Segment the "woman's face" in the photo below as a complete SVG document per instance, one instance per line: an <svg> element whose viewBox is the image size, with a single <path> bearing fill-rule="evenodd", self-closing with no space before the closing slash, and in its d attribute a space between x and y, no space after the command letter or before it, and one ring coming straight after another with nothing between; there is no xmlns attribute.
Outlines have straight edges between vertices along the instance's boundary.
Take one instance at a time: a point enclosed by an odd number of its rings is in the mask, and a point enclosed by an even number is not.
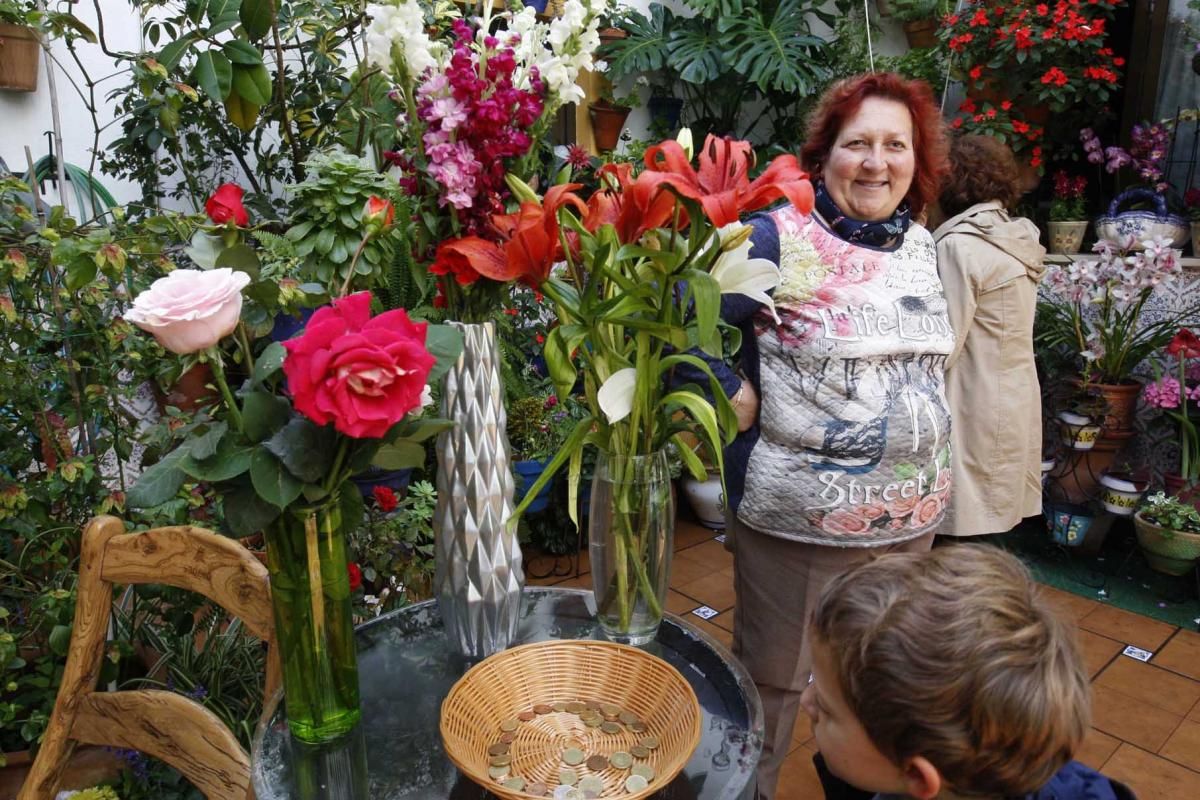
<svg viewBox="0 0 1200 800"><path fill-rule="evenodd" d="M910 188L915 168L915 156L913 150L913 122L908 108L900 101L872 96L862 102L856 114L846 120L836 139L823 169L823 179L833 200L844 213L853 218L864 221L879 221L889 218L898 207Z"/></svg>

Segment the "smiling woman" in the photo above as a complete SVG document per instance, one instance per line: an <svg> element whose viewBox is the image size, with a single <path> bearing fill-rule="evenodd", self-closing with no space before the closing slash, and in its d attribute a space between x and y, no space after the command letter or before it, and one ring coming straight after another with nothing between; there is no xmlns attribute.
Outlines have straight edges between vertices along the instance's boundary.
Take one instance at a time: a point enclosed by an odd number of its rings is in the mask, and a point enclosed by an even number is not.
<svg viewBox="0 0 1200 800"><path fill-rule="evenodd" d="M786 207L752 218L751 258L776 266L780 281L772 296L774 311L759 298L735 294L723 295L722 318L742 328L740 404L748 423L724 453L738 598L733 648L758 685L767 719L767 739L759 771L759 795L771 799L811 664L804 629L806 611L830 576L883 550L927 550L944 512L950 488L949 412L944 393L944 364L954 342L930 233L915 222L935 195L945 168L946 147L938 111L928 86L887 73L852 78L834 86L817 105L800 158L815 179L813 212ZM733 370L714 364L714 373L723 386L740 381Z"/></svg>

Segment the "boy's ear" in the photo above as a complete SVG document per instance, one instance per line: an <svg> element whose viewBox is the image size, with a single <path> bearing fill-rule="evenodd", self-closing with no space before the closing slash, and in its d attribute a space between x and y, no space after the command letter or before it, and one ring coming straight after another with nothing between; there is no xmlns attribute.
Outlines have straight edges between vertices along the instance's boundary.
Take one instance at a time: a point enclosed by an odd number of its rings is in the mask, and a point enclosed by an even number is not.
<svg viewBox="0 0 1200 800"><path fill-rule="evenodd" d="M907 795L915 800L932 800L937 797L942 788L942 779L938 770L930 761L922 756L914 756L904 764L903 773Z"/></svg>

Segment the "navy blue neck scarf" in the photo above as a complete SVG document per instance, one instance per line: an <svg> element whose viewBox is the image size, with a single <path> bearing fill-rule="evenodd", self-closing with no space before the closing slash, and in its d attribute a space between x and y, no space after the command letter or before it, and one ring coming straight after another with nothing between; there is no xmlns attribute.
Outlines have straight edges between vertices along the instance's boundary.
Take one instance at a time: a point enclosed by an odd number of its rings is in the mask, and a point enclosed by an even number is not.
<svg viewBox="0 0 1200 800"><path fill-rule="evenodd" d="M849 217L839 208L830 195L823 181L818 180L815 185L815 209L822 216L833 232L845 241L876 247L885 247L891 244L900 245L903 241L903 236L910 223L910 211L907 203L902 202L889 219L874 222L857 220Z"/></svg>

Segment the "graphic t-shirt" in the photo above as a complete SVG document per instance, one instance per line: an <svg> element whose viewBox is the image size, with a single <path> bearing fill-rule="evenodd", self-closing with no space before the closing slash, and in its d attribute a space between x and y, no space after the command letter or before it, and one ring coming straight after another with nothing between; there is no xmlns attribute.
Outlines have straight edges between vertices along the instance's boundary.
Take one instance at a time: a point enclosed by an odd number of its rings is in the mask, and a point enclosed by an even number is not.
<svg viewBox="0 0 1200 800"><path fill-rule="evenodd" d="M891 251L847 243L829 232L821 223L789 206L770 214L778 229L781 282L774 295L779 325L764 308L754 319L759 356L761 410L759 438L748 460L744 493L737 515L747 525L770 534L811 543L844 546L876 546L908 540L931 530L942 518L951 486L949 448L950 416L944 393L944 365L954 343L931 235L917 224L910 227L900 247Z"/></svg>

